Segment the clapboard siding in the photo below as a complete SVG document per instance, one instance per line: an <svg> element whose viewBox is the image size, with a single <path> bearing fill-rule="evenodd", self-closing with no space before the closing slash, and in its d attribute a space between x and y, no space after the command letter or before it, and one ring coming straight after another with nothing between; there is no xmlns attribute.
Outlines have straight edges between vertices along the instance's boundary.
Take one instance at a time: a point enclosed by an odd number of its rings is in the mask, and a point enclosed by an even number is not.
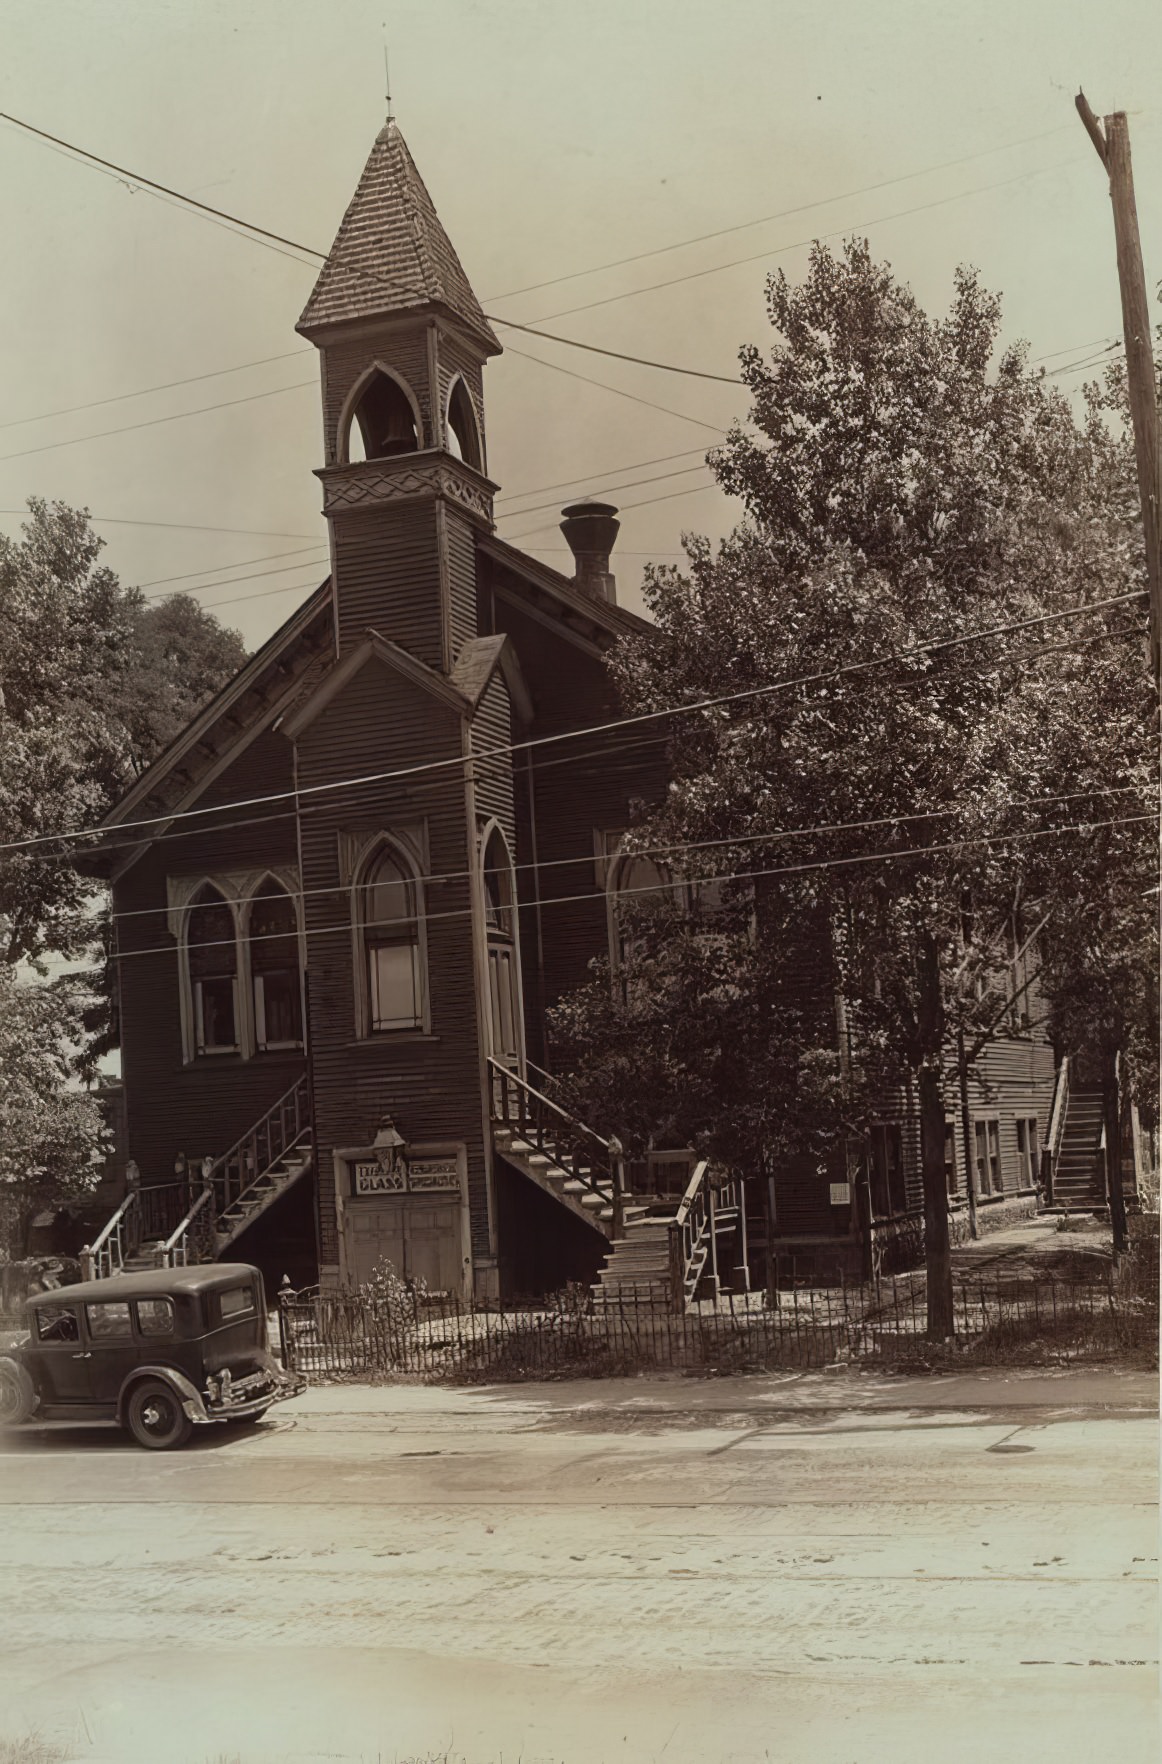
<svg viewBox="0 0 1162 1764"><path fill-rule="evenodd" d="M481 698L472 722L472 751L483 756L474 768L477 815L482 821L494 816L501 824L515 860L516 829L514 812L513 763L511 754L495 755L495 749L508 747L512 740L512 723L507 687L499 671L492 676Z"/></svg>
<svg viewBox="0 0 1162 1764"><path fill-rule="evenodd" d="M381 633L433 668L441 668L443 657L440 574L434 504L378 507L336 516L333 523L340 651L345 652L363 641L369 628Z"/></svg>
<svg viewBox="0 0 1162 1764"><path fill-rule="evenodd" d="M322 1258L326 1264L339 1260L331 1152L340 1147L369 1143L383 1114L390 1113L407 1141L464 1140L468 1146L469 1196L475 1254L488 1253L488 1229L469 869L475 859L468 836L462 768L456 763L432 774L324 795L303 805L302 858L306 898L311 1039L319 1151ZM356 1031L350 889L339 871L340 834L366 835L419 824L426 828L430 879L425 889L431 1033L358 1039ZM300 786L306 787L360 774L460 758L462 734L460 718L426 692L372 660L298 740Z"/></svg>
<svg viewBox="0 0 1162 1764"><path fill-rule="evenodd" d="M476 615L476 572L475 535L467 519L451 505L445 505L442 520L445 538L447 574L448 616L451 644L450 662L459 655L464 643L478 635Z"/></svg>
<svg viewBox="0 0 1162 1764"><path fill-rule="evenodd" d="M199 818L180 824L154 843L113 886L113 909L124 916L117 921L123 1072L128 1116L127 1154L138 1163L145 1184L172 1181L174 1161L179 1151L194 1159L225 1152L290 1086L305 1067L303 1055L282 1052L257 1055L249 1060L226 1055L183 1064L177 946L167 924L167 876L195 876L254 867L295 865L298 851L292 803L283 802L225 811L220 820ZM204 793L199 808L273 794L292 787L291 750L283 736L266 731Z"/></svg>

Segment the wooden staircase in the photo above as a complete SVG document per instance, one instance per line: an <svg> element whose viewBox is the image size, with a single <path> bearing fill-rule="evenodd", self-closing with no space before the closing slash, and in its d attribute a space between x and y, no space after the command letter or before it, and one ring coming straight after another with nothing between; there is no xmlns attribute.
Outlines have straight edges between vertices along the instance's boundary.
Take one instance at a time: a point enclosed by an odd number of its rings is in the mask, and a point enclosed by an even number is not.
<svg viewBox="0 0 1162 1764"><path fill-rule="evenodd" d="M1104 1207L1107 1201L1102 1149L1103 1100L1100 1088L1081 1089L1074 1086L1069 1092L1059 1150L1053 1174L1053 1202L1055 1207L1070 1211L1093 1211Z"/></svg>
<svg viewBox="0 0 1162 1764"><path fill-rule="evenodd" d="M206 1166L194 1183L182 1182L132 1189L93 1244L81 1252L85 1278L102 1278L150 1268L180 1266L216 1260L290 1188L313 1169L314 1161L307 1083L304 1076L224 1154Z"/></svg>

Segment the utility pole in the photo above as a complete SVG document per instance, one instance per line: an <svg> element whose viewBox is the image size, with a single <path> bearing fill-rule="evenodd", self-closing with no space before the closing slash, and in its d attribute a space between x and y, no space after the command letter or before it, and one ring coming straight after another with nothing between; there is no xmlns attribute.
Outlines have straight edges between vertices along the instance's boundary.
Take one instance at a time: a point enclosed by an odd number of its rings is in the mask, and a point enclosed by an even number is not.
<svg viewBox="0 0 1162 1764"><path fill-rule="evenodd" d="M1159 418L1148 299L1133 184L1127 113L1112 113L1099 122L1080 90L1074 103L1109 176L1122 307L1128 384L1146 551L1149 592L1149 634L1151 662L1156 688L1162 692L1160 669L1160 632L1162 628L1162 461L1159 442Z"/></svg>

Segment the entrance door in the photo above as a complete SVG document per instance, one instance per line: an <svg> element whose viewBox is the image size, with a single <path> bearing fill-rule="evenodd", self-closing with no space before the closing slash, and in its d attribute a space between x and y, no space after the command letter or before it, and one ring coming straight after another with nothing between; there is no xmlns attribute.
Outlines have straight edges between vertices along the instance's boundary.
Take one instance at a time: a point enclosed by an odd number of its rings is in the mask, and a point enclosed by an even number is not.
<svg viewBox="0 0 1162 1764"><path fill-rule="evenodd" d="M458 1194L438 1197L401 1195L397 1198L351 1203L349 1214L351 1229L352 1277L359 1285L369 1281L377 1264L387 1259L403 1278L424 1280L431 1292L459 1292L461 1285L461 1202Z"/></svg>
<svg viewBox="0 0 1162 1764"><path fill-rule="evenodd" d="M489 995L489 1051L493 1059L519 1073L523 1066L523 1020L516 941L516 896L511 856L500 828L494 825L486 840L483 855L483 884L486 928Z"/></svg>

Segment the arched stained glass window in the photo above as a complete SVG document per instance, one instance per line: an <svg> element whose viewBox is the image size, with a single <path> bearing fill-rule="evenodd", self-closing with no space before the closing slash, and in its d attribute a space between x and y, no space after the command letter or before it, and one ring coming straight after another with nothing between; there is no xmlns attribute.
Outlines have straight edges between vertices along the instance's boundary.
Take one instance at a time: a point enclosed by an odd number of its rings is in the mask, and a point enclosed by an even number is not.
<svg viewBox="0 0 1162 1764"><path fill-rule="evenodd" d="M196 894L187 913L186 940L193 1008L196 1053L207 1055L239 1051L238 1021L236 924L233 910L217 889L207 883Z"/></svg>
<svg viewBox="0 0 1162 1764"><path fill-rule="evenodd" d="M292 899L279 883L268 878L251 901L248 925L250 967L256 1044L259 1050L297 1047L302 1045L302 1005L297 913Z"/></svg>
<svg viewBox="0 0 1162 1764"><path fill-rule="evenodd" d="M361 887L359 905L366 971L369 1028L373 1033L423 1027L423 994L418 892L417 880L400 854L388 847L372 858Z"/></svg>

